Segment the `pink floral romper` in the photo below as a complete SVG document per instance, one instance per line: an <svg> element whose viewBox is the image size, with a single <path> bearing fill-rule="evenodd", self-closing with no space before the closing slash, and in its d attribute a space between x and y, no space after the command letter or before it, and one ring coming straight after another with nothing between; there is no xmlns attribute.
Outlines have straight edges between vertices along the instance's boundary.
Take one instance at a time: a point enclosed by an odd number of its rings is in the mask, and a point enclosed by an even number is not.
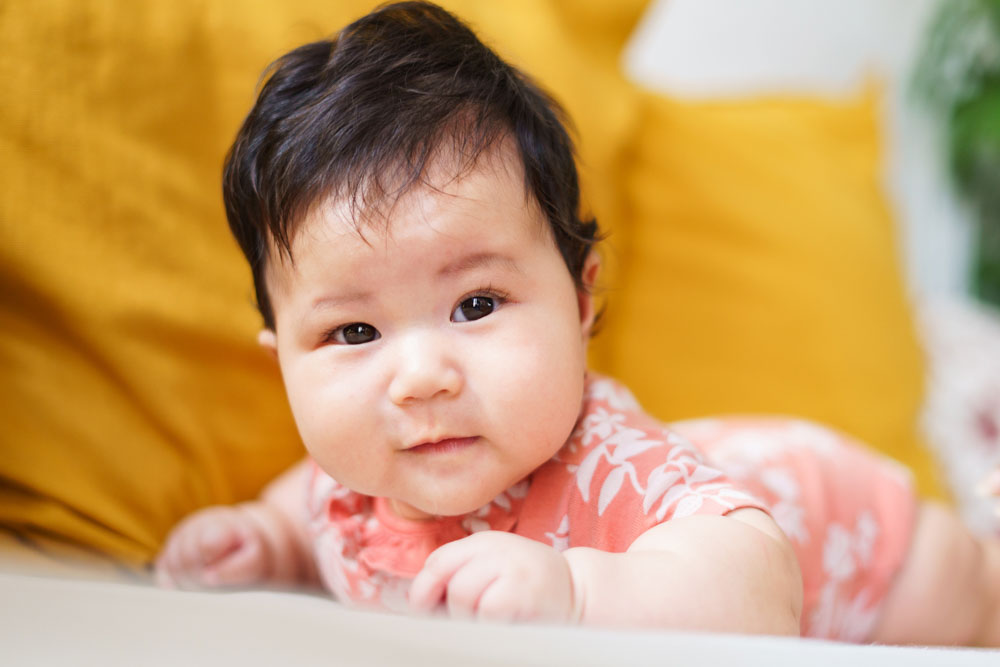
<svg viewBox="0 0 1000 667"><path fill-rule="evenodd" d="M588 378L581 414L570 440L553 458L481 509L467 515L415 522L395 516L385 499L359 495L340 485L315 465L308 490L308 508L316 558L323 581L339 600L360 605L403 610L410 581L436 547L485 529L513 532L564 550L578 545L623 553L641 533L667 520L695 514L723 515L738 508L755 507L768 512L791 540L802 570L805 592L801 631L807 636L854 641L868 640L878 619L879 607L905 558L915 517L916 501L909 473L902 466L869 451L843 435L810 422L786 418L710 418L664 425L644 413L627 389L612 380L591 374Z"/></svg>

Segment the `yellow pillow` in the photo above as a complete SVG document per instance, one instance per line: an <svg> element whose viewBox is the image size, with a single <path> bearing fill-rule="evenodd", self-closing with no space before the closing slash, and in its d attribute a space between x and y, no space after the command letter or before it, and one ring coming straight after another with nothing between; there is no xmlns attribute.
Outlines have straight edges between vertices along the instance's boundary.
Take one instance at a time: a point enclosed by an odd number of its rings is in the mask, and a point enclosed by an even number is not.
<svg viewBox="0 0 1000 667"><path fill-rule="evenodd" d="M930 459L917 434L917 420L923 393L924 365L902 279L894 224L883 193L876 93L869 91L844 104L812 99L767 99L714 103L680 103L650 93L643 97L643 116L625 176L629 220L611 245L622 257L622 273L611 294L605 333L596 340L598 364L630 385L646 408L666 420L722 413L789 413L834 425L913 467L924 493L939 490Z"/></svg>
<svg viewBox="0 0 1000 667"><path fill-rule="evenodd" d="M43 4L17 3L5 8L0 26L0 70L5 98L0 108L0 177L5 193L0 199L0 326L2 453L0 465L0 552L27 543L42 551L63 553L59 543L74 543L137 565L149 559L172 524L201 505L246 499L302 453L276 368L254 343L260 320L253 307L249 271L226 227L219 193L221 158L253 100L253 88L266 63L296 45L324 37L373 7L375 1L331 2L324 0L239 4L185 0L167 3L108 3L97 0L56 0ZM635 116L635 97L610 58L589 51L587 40L565 21L561 2L466 2L445 3L474 24L501 52L539 77L568 106L586 140L581 147L594 201L613 201L612 165ZM632 1L620 26L636 18L642 3ZM608 94L594 99L594 85Z"/></svg>

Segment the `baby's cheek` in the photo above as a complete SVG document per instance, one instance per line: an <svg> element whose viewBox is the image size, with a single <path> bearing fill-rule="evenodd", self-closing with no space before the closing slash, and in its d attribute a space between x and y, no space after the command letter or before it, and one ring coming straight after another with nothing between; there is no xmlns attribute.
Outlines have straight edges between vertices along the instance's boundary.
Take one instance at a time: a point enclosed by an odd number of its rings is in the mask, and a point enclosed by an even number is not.
<svg viewBox="0 0 1000 667"><path fill-rule="evenodd" d="M360 425L358 421L360 411L346 409L346 402L335 389L321 387L314 384L301 391L289 391L289 402L302 440L308 452L327 473L334 474L333 469L342 458L347 443L358 442Z"/></svg>
<svg viewBox="0 0 1000 667"><path fill-rule="evenodd" d="M506 368L509 403L505 414L516 416L510 420L510 427L522 438L544 449L538 453L545 460L561 447L569 436L578 418L583 394L585 366L582 359L567 353L567 348L559 350L532 349Z"/></svg>

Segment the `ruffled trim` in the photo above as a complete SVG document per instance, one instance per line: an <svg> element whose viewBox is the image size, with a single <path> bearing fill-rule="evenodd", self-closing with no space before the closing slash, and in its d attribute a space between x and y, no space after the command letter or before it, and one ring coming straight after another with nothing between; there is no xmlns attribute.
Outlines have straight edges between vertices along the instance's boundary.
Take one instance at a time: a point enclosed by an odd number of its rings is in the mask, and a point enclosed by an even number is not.
<svg viewBox="0 0 1000 667"><path fill-rule="evenodd" d="M421 570L427 557L440 546L484 530L513 531L529 487L528 479L518 483L481 508L466 515L416 521L400 517L392 510L388 499L364 496L349 491L317 468L311 487L310 507L314 540L321 555L320 570L328 586L342 600L363 603L384 603L382 589L390 588L397 592Z"/></svg>

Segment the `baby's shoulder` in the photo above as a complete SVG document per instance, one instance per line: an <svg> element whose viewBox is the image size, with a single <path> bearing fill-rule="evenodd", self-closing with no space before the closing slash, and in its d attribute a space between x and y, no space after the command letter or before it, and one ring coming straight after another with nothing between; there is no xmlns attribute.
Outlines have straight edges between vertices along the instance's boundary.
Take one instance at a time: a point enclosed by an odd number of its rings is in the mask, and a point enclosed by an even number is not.
<svg viewBox="0 0 1000 667"><path fill-rule="evenodd" d="M554 508L549 514L559 520L558 528L534 531L563 546L589 546L610 551L624 551L641 532L672 518L699 513L723 514L739 507L762 507L758 501L742 489L737 487L719 470L710 465L694 443L643 411L631 393L619 383L596 375L588 380L582 410L572 436L557 456L533 476L531 498L543 499ZM534 523L524 526L525 534L534 529Z"/></svg>
<svg viewBox="0 0 1000 667"><path fill-rule="evenodd" d="M631 392L621 383L603 376L590 374L587 382L581 412L573 432L567 444L558 454L559 461L573 465L581 465L588 460L594 461L603 458L616 463L630 462L634 466L646 461L655 465L679 456L701 460L700 452L692 442L644 411Z"/></svg>

